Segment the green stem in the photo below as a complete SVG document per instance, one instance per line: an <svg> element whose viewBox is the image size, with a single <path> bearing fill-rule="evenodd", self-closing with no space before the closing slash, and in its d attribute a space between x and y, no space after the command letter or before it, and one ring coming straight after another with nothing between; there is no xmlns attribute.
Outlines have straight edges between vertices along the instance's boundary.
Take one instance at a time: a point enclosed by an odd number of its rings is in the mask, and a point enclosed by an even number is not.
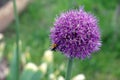
<svg viewBox="0 0 120 80"><path fill-rule="evenodd" d="M66 76L65 80L70 80L71 76L72 67L73 61L73 59L71 58L69 58L67 68Z"/></svg>
<svg viewBox="0 0 120 80"><path fill-rule="evenodd" d="M15 52L16 56L16 64L15 62L16 66L16 71L15 69L16 77L15 75L16 80L19 80L19 19L17 11L16 0L13 0L14 13L16 24L16 54Z"/></svg>

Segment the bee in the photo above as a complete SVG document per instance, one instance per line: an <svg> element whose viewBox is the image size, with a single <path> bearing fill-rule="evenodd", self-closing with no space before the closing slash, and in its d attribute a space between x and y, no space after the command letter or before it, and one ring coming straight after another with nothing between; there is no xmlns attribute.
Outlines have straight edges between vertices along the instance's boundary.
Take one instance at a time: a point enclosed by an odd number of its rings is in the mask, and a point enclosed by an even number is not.
<svg viewBox="0 0 120 80"><path fill-rule="evenodd" d="M56 49L58 45L56 44L52 44L51 46L51 50L54 51L56 50L54 49Z"/></svg>

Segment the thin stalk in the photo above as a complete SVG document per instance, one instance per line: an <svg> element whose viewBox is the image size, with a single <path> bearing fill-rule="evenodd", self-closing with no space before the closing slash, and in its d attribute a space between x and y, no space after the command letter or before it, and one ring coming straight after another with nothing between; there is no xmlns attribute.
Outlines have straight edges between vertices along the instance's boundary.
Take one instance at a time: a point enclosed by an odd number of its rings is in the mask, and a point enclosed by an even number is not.
<svg viewBox="0 0 120 80"><path fill-rule="evenodd" d="M71 76L72 66L73 62L73 58L69 58L67 67L66 76L65 80L70 80Z"/></svg>
<svg viewBox="0 0 120 80"><path fill-rule="evenodd" d="M15 69L16 77L15 75L16 79L17 80L19 80L19 27L20 23L19 25L19 19L17 11L16 0L13 0L14 13L16 24L16 54L15 52L16 56L16 64L15 62L16 66L16 71Z"/></svg>
<svg viewBox="0 0 120 80"><path fill-rule="evenodd" d="M79 6L76 1L77 0L72 0L70 1L69 2L69 8L72 9L78 9L79 7Z"/></svg>

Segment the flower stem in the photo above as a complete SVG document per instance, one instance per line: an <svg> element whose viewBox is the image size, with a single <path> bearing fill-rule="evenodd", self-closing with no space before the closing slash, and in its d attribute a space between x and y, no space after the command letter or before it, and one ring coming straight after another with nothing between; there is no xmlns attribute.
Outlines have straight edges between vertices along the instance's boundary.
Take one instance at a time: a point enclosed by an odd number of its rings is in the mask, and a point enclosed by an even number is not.
<svg viewBox="0 0 120 80"><path fill-rule="evenodd" d="M16 56L15 60L16 58L16 64L15 62L16 66L16 70L15 68L16 77L15 75L16 80L19 80L19 19L17 11L16 0L13 0L14 13L16 24L16 54L15 52Z"/></svg>
<svg viewBox="0 0 120 80"><path fill-rule="evenodd" d="M69 58L67 68L66 76L65 80L70 80L72 68L73 60L73 58Z"/></svg>

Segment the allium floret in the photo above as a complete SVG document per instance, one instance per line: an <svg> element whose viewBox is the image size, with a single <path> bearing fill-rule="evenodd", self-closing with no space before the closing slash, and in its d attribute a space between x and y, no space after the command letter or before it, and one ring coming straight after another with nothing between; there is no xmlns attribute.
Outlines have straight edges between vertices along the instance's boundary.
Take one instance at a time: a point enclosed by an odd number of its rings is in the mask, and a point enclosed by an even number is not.
<svg viewBox="0 0 120 80"><path fill-rule="evenodd" d="M93 52L97 51L101 45L100 36L100 31L98 25L98 21L95 16L89 13L85 12L83 8L78 9L80 10L71 10L67 12L63 13L58 17L57 17L55 21L54 26L51 30L51 32L50 36L52 44L56 44L57 45L56 50L60 51L61 52L67 56L68 57L78 58L83 59L90 56Z"/></svg>

